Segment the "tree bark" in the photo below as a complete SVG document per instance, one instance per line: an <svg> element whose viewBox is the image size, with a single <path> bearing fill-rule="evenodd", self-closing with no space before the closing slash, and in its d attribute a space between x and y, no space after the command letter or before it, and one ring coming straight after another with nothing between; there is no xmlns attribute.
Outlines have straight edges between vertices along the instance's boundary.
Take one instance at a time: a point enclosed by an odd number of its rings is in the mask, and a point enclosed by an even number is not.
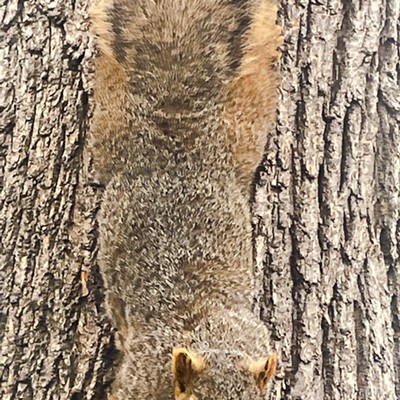
<svg viewBox="0 0 400 400"><path fill-rule="evenodd" d="M273 333L284 362L292 368L288 380L276 390L276 398L295 399L400 399L399 366L399 274L398 270L399 234L399 106L399 0L346 1L328 1L299 1L295 7L290 1L283 1L281 15L287 34L282 62L283 78L277 130L270 138L257 192L255 209L257 260L259 275L263 278L260 284L261 316Z"/></svg>
<svg viewBox="0 0 400 400"><path fill-rule="evenodd" d="M400 399L400 367L399 278L400 229L399 216L400 158L399 122L400 108L399 48L400 0L297 0L282 0L280 18L286 35L281 64L283 78L276 131L270 133L264 162L258 172L254 207L257 289L257 309L271 331L287 377L275 383L273 398L295 400ZM87 1L0 0L0 287L0 399L104 399L112 377L115 354L112 331L103 308L104 292L96 261L97 214L102 191L89 184L90 158L84 147L92 106L90 98L94 51L88 34ZM79 280L89 271L88 295Z"/></svg>
<svg viewBox="0 0 400 400"><path fill-rule="evenodd" d="M0 398L4 400L13 399L101 399L108 378L104 372L110 361L110 329L102 306L103 294L101 282L96 266L96 226L95 217L100 197L87 183L83 149L89 111L88 95L91 73L90 68L93 51L88 34L87 1L1 1L0 61L1 65L0 86L0 166L1 170L0 219L0 341ZM83 270L91 271L90 296L83 298L79 277Z"/></svg>

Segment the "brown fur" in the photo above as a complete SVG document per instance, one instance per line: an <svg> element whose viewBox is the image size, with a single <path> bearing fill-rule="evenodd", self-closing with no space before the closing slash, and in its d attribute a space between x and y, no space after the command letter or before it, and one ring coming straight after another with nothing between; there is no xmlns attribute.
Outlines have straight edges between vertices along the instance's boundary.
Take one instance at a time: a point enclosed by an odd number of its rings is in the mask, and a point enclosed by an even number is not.
<svg viewBox="0 0 400 400"><path fill-rule="evenodd" d="M264 398L264 387L276 371L276 356L265 357L270 348L269 336L264 326L250 312L253 288L250 189L255 169L261 159L268 131L273 123L277 88L279 80L275 65L281 40L279 28L275 25L276 5L270 0L240 1L232 0L94 0L91 8L92 28L97 40L99 51L96 68L94 101L96 105L90 141L97 176L106 186L100 216L100 265L106 286L108 312L118 332L118 344L123 356L112 391L112 399L151 399L164 400L177 399L212 398L251 399ZM170 374L171 352L179 355L179 373ZM253 371L262 356L261 370ZM192 368L200 359L204 368ZM177 390L176 386L179 375L184 378Z"/></svg>
<svg viewBox="0 0 400 400"><path fill-rule="evenodd" d="M279 46L282 40L281 31L275 22L277 8L267 1L261 1L255 8L252 23L248 32L244 49L244 55L237 76L227 85L226 118L230 126L228 139L232 146L232 151L237 168L245 186L248 187L253 177L254 172L261 160L266 140L265 133L271 129L275 114L277 91L279 76L275 66L279 56Z"/></svg>

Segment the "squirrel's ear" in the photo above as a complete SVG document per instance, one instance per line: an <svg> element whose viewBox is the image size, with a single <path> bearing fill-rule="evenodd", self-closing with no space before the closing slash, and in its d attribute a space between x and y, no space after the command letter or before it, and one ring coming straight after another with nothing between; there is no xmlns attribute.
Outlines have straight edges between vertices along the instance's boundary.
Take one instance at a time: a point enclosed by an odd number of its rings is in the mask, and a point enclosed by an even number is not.
<svg viewBox="0 0 400 400"><path fill-rule="evenodd" d="M256 380L258 386L261 391L264 389L271 378L276 375L277 367L277 357L276 353L272 353L269 357L261 359L257 361L252 361L248 364L247 368L254 376Z"/></svg>
<svg viewBox="0 0 400 400"><path fill-rule="evenodd" d="M202 357L199 356L187 349L183 348L174 348L172 354L172 370L174 379L175 391L175 397L178 399L182 398L182 394L188 393L188 388L190 391L191 382L195 374L201 372L205 367L205 363Z"/></svg>

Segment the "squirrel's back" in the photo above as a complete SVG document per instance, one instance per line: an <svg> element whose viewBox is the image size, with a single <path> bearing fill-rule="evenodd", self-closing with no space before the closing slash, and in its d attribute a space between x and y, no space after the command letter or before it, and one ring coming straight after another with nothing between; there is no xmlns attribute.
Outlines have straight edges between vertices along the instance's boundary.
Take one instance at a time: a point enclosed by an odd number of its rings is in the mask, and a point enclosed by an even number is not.
<svg viewBox="0 0 400 400"><path fill-rule="evenodd" d="M278 56L280 30L275 26L276 6L272 0L93 0L91 10L92 23L99 50L96 66L94 100L96 104L90 138L95 170L100 181L106 185L100 216L99 261L107 292L107 308L119 335L119 346L124 356L113 391L115 399L172 399L173 395L167 383L170 372L165 370L174 346L173 370L176 399L195 399L193 386L203 371L216 353L216 365L228 364L240 355L245 373L242 381L255 383L241 394L242 400L259 395L275 369L276 359L261 358L261 365L251 358L259 351L264 358L270 340L264 326L250 313L253 285L250 204L250 186L255 170L261 159L268 129L273 121L278 76L274 64ZM223 311L233 308L246 333L257 326L262 346L244 337L226 343L227 349L221 349L221 340L202 342L202 332L226 329L237 334L236 319ZM227 388L205 386L196 392L236 399L234 394L226 392ZM131 373L139 368L149 368L148 373L153 375L151 383L146 381L146 369L132 378ZM241 349L233 348L242 341Z"/></svg>
<svg viewBox="0 0 400 400"><path fill-rule="evenodd" d="M95 138L94 155L100 177L105 181L127 164L140 170L152 160L154 165L167 168L186 160L230 169L234 167L246 191L260 160L265 142L265 133L274 114L278 76L273 64L277 60L280 30L275 26L276 6L269 0L246 1L222 0L140 0L135 2L127 0L102 0L93 2L92 9L93 30L97 36L101 54L97 61L96 85L95 96L96 108L94 122L94 130L102 132L102 138Z"/></svg>

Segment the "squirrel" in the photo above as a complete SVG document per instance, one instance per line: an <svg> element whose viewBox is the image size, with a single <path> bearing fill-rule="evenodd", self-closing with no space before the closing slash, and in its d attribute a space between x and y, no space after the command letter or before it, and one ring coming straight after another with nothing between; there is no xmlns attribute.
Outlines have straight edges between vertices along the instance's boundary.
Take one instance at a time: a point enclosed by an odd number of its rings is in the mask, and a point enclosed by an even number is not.
<svg viewBox="0 0 400 400"><path fill-rule="evenodd" d="M277 354L272 352L268 330L252 311L254 283L251 214L251 189L256 169L261 161L268 131L274 123L279 77L276 65L282 40L281 28L276 24L277 4L272 0L93 0L90 9L91 25L99 53L95 62L94 99L95 106L89 141L96 177L105 186L99 218L99 264L106 291L106 308L116 331L117 345L122 354L110 395L111 399L203 400L210 399L252 400L266 398L270 381L277 371Z"/></svg>

